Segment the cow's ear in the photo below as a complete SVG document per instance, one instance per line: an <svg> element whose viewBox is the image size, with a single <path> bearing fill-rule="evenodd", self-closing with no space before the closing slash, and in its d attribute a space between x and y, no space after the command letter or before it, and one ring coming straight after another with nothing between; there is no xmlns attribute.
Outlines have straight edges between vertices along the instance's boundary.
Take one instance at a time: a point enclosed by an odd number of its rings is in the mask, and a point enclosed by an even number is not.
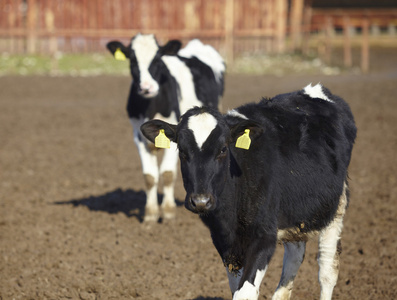
<svg viewBox="0 0 397 300"><path fill-rule="evenodd" d="M124 59L126 58L130 58L130 54L131 48L129 47L124 46L121 42L117 41L112 41L106 44L107 48L113 55L114 55L116 59L121 60L122 60L122 56L124 55Z"/></svg>
<svg viewBox="0 0 397 300"><path fill-rule="evenodd" d="M149 140L154 143L155 143L155 138L159 136L161 130L163 130L163 132L168 139L174 142L176 142L177 135L176 134L176 129L177 125L170 124L166 122L159 120L151 120L141 125L140 129L144 136Z"/></svg>
<svg viewBox="0 0 397 300"><path fill-rule="evenodd" d="M257 122L249 120L244 120L237 123L238 124L233 124L230 128L231 131L232 143L236 143L236 147L241 148L247 149L248 150L250 146L250 143L254 143L257 138L264 132L263 127ZM248 146L244 146L242 147L238 146L238 144L242 144L247 145L245 141L250 139Z"/></svg>
<svg viewBox="0 0 397 300"><path fill-rule="evenodd" d="M182 43L178 40L171 40L165 45L160 48L160 54L163 55L177 55L177 54L180 49L182 45Z"/></svg>

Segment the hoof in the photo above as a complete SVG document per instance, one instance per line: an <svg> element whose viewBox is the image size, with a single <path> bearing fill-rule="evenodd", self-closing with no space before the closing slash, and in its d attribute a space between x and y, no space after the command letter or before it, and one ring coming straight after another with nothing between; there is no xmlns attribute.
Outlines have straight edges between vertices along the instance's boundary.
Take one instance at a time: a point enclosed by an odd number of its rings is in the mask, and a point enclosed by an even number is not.
<svg viewBox="0 0 397 300"><path fill-rule="evenodd" d="M175 205L170 205L162 206L162 210L163 218L166 219L171 220L169 219L174 219L176 214L176 205L174 204Z"/></svg>
<svg viewBox="0 0 397 300"><path fill-rule="evenodd" d="M145 209L145 213L143 221L146 222L157 222L159 220L160 214L158 208L155 209L151 208L150 209L146 207Z"/></svg>

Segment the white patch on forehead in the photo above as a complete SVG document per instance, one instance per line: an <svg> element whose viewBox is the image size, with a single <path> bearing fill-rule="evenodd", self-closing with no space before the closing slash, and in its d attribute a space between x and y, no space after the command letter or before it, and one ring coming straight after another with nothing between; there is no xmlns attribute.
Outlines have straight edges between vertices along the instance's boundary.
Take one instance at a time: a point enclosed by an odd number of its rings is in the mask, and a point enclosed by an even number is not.
<svg viewBox="0 0 397 300"><path fill-rule="evenodd" d="M134 50L136 56L139 64L146 64L149 66L150 63L153 59L157 52L159 48L153 35L142 35L138 34L133 40L131 46L132 50Z"/></svg>
<svg viewBox="0 0 397 300"><path fill-rule="evenodd" d="M236 117L242 119L248 120L248 118L247 117L236 110L234 109L230 110L227 113L227 115L234 117Z"/></svg>
<svg viewBox="0 0 397 300"><path fill-rule="evenodd" d="M326 96L323 91L322 86L321 84L317 84L314 86L313 87L311 83L308 85L303 89L304 93L312 98L319 98L329 102L335 103L333 101Z"/></svg>
<svg viewBox="0 0 397 300"><path fill-rule="evenodd" d="M156 42L154 35L143 35L139 34L132 40L131 48L135 53L140 73L140 77L141 85L155 86L157 90L157 84L152 77L149 72L149 67L155 56L159 48Z"/></svg>
<svg viewBox="0 0 397 300"><path fill-rule="evenodd" d="M195 115L190 117L188 121L188 129L192 130L193 133L197 144L199 148L200 149L211 133L215 128L217 124L217 119L216 121L215 117L208 113L202 113L204 114Z"/></svg>

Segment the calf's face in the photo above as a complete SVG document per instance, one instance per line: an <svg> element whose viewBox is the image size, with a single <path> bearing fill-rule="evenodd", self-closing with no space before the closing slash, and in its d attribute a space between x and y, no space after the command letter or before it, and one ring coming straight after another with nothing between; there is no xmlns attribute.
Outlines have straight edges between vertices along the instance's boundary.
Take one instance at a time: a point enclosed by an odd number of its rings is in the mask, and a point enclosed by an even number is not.
<svg viewBox="0 0 397 300"><path fill-rule="evenodd" d="M129 46L125 46L121 43L117 41L108 42L107 47L111 53L117 57L119 57L120 53L130 60L130 68L131 74L135 83L138 87L138 93L146 98L151 98L158 95L161 85L165 79L168 71L164 63L161 58L164 55L176 55L181 46L181 42L176 40L170 41L164 46L159 46L154 35L143 35L139 34L131 39L131 43Z"/></svg>
<svg viewBox="0 0 397 300"><path fill-rule="evenodd" d="M153 141L162 128L166 136L172 141L177 143L178 145L183 181L186 192L185 207L195 213L202 214L212 210L216 209L217 205L218 196L223 190L226 180L228 171L230 131L223 119L220 113L211 110L211 113L204 109L200 108L194 108L184 115L178 125L173 125L157 120L153 120L146 123L141 126L141 131L149 140Z"/></svg>
<svg viewBox="0 0 397 300"><path fill-rule="evenodd" d="M186 189L185 207L192 212L200 214L205 214L224 205L219 201L219 197L224 190L227 180L232 176L239 176L232 173L231 163L236 164L232 156L232 152L235 148L234 144L237 138L243 134L245 129L250 128L255 128L256 124L251 123L245 120L237 122L233 122L233 126L227 123L225 117L213 109L196 107L187 111L182 117L178 125L174 125L158 120L152 120L145 123L141 126L141 130L145 137L154 142L160 131L164 130L165 135L172 141L178 144L182 175L185 191Z"/></svg>

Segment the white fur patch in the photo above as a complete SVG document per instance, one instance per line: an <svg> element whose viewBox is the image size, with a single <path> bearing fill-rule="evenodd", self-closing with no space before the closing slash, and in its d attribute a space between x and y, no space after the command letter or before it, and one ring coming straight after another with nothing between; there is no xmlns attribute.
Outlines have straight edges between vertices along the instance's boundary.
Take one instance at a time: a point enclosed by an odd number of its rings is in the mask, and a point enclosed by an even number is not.
<svg viewBox="0 0 397 300"><path fill-rule="evenodd" d="M267 266L262 270L257 270L255 277L254 284L249 283L251 282L246 281L240 289L236 291L233 297L233 300L241 300L254 299L258 299L260 287L260 285L267 270Z"/></svg>
<svg viewBox="0 0 397 300"><path fill-rule="evenodd" d="M176 80L179 86L180 94L180 101L179 105L181 114L182 115L189 109L195 106L202 106L202 102L199 101L195 92L193 77L190 70L178 57L174 56L163 56L162 59L164 63L165 63L171 74Z"/></svg>
<svg viewBox="0 0 397 300"><path fill-rule="evenodd" d="M194 136L196 141L199 148L200 149L211 133L215 128L217 124L217 119L216 121L215 117L208 113L202 113L204 114L194 115L196 116L191 116L188 121L188 128L193 131Z"/></svg>
<svg viewBox="0 0 397 300"><path fill-rule="evenodd" d="M140 84L142 89L148 89L149 93L146 97L151 97L156 96L159 90L159 86L158 84L149 73L149 67L159 48L156 42L154 35L144 35L138 34L132 42L131 46L132 50L134 50L140 72Z"/></svg>
<svg viewBox="0 0 397 300"><path fill-rule="evenodd" d="M248 118L247 117L236 110L234 109L230 110L227 113L227 115L234 117L240 118L243 119L248 120Z"/></svg>
<svg viewBox="0 0 397 300"><path fill-rule="evenodd" d="M323 91L322 86L321 84L317 84L314 86L313 87L311 83L305 87L303 88L304 93L312 98L319 98L326 101L334 103L334 101L333 101L326 96Z"/></svg>
<svg viewBox="0 0 397 300"><path fill-rule="evenodd" d="M199 39L194 39L188 43L185 47L178 52L178 56L179 55L186 58L197 57L201 61L210 67L213 71L215 75L216 80L219 82L222 76L225 71L225 66L223 58L220 55L213 47L209 45L204 45Z"/></svg>

